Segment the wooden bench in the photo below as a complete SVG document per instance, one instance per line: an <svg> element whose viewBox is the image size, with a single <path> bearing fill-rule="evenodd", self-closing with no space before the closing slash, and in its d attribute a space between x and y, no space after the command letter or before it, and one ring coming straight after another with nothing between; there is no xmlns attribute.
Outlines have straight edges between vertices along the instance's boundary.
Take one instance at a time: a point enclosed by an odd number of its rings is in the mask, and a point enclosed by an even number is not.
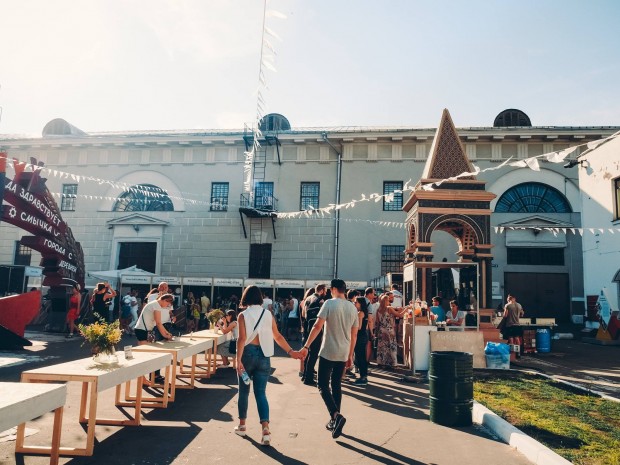
<svg viewBox="0 0 620 465"><path fill-rule="evenodd" d="M41 385L26 385L19 383L0 382L0 431L4 431L10 428L23 424L49 412L54 411L54 417L52 439L50 450L50 464L58 464L63 411L67 393L66 385L53 384ZM16 453L22 452L20 444L16 442Z"/></svg>

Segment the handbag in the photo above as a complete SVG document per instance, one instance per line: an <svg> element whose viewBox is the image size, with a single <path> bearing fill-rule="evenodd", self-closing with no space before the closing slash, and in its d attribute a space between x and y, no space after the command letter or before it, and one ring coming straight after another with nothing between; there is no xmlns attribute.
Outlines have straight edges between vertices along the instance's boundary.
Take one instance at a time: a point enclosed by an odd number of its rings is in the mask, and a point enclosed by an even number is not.
<svg viewBox="0 0 620 465"><path fill-rule="evenodd" d="M237 340L233 338L229 341L229 345L228 350L230 354L236 354L237 352L236 348L237 350L236 344L237 346Z"/></svg>
<svg viewBox="0 0 620 465"><path fill-rule="evenodd" d="M161 334L157 326L154 326L152 330L147 330L147 342L151 343L159 341L164 339L164 338ZM146 325L144 321L144 315L142 312L141 316L143 325L145 325L144 326L146 330Z"/></svg>

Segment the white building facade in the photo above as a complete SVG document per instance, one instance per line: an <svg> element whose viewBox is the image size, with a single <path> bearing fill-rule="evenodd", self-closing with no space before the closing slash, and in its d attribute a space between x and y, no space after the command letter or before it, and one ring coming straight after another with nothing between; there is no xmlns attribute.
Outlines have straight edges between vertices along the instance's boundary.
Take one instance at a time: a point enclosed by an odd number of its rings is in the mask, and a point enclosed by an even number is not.
<svg viewBox="0 0 620 465"><path fill-rule="evenodd" d="M101 133L83 133L60 119L49 123L42 137L0 136L0 149L23 162L35 157L53 172L45 175L50 191L57 194L64 219L83 248L87 272L136 266L160 275L183 277L258 278L318 281L333 278L335 268L340 278L361 283L402 268L405 239L403 197L396 194L394 202L364 202L340 211L339 229L333 216L310 215L299 218L251 218L241 212L244 162L248 135L241 131L168 131ZM580 226L584 221L578 178L573 170L542 161L540 171L506 166L477 176L494 195L492 225L504 230L493 234L493 262L494 306L500 303L506 293L514 291L534 314L567 320L584 312L581 237L534 234L530 230L507 233L514 224ZM385 194L416 183L420 179L436 129L432 128L337 128L284 129L273 133L277 140L265 144L265 169L257 168L252 200L276 197L272 210L287 212L323 207L335 203L339 186L341 203L374 193ZM495 167L510 158L516 161L607 137L619 128L603 127L495 126L457 129L470 160L481 169ZM24 250L18 242L25 232L0 222L0 264L12 264L28 260L38 266L38 253ZM438 231L433 237L448 260L455 261L456 243ZM563 298L554 309L542 300L548 287L560 286ZM519 195L533 198L533 203L519 203ZM532 289L532 282L540 283L540 289ZM342 178L338 185L339 164Z"/></svg>
<svg viewBox="0 0 620 465"><path fill-rule="evenodd" d="M611 308L616 311L620 309L620 141L619 136L580 156L579 163L572 170L578 173L581 190L582 214L582 222L590 227L583 237L584 290L591 302L595 302L602 289L606 290L607 297Z"/></svg>

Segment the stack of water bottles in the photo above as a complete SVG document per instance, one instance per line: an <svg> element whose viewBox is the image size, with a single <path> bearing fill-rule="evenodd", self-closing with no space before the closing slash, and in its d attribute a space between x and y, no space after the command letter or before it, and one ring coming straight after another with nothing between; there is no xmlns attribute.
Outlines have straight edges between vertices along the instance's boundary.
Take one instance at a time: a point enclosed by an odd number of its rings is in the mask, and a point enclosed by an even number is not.
<svg viewBox="0 0 620 465"><path fill-rule="evenodd" d="M508 344L493 342L487 342L485 349L486 363L487 361L487 368L494 369L510 369L510 348Z"/></svg>

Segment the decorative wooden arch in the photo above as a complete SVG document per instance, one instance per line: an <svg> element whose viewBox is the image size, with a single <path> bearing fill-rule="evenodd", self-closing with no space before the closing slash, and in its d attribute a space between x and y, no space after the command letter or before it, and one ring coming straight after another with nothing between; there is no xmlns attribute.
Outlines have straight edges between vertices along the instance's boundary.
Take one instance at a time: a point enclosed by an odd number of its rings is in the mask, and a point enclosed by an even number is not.
<svg viewBox="0 0 620 465"><path fill-rule="evenodd" d="M447 109L444 109L439 127L435 135L429 156L422 176L403 209L407 212L407 241L405 262L418 261L432 262L434 256L431 238L433 231L440 230L447 232L455 238L459 247L458 255L460 262L479 262L479 277L480 296L476 296L479 300L482 309L491 304L491 263L492 259L490 237L490 202L497 196L485 190L485 182L476 179L474 168L468 159L455 127ZM420 295L427 301L431 290L430 269L425 269L427 288L419 290ZM462 173L472 173L463 177Z"/></svg>

